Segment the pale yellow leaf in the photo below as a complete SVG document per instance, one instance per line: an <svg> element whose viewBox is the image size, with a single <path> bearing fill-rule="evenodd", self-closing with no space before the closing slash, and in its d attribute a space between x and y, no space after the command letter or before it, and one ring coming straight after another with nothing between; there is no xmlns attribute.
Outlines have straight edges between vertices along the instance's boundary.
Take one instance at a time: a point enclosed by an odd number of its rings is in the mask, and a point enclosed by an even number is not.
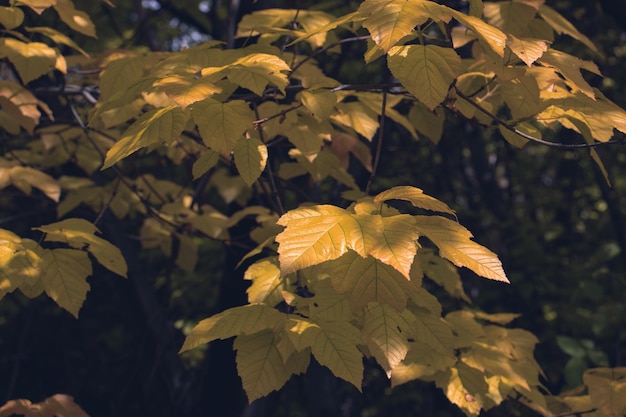
<svg viewBox="0 0 626 417"><path fill-rule="evenodd" d="M391 374L391 386L394 387L418 379L425 379L432 380L432 376L440 372L445 371L456 363L456 357L452 354L438 351L416 339L410 342L410 349L404 360L394 368Z"/></svg>
<svg viewBox="0 0 626 417"><path fill-rule="evenodd" d="M355 318L352 312L346 295L339 293L334 287L330 279L322 279L310 287L315 296L305 299L308 306L309 317L314 320L345 321L350 321ZM324 271L325 267L320 269Z"/></svg>
<svg viewBox="0 0 626 417"><path fill-rule="evenodd" d="M404 87L431 110L438 106L446 97L451 84L461 71L461 59L454 50L433 45L408 45L410 46L394 47L388 53L388 65L393 75L402 83Z"/></svg>
<svg viewBox="0 0 626 417"><path fill-rule="evenodd" d="M191 331L186 338L180 352L189 350L217 339L226 339L234 336L243 335L251 335L262 331L280 327L287 317L275 309L264 304L250 304L244 306L231 308L204 320L200 321Z"/></svg>
<svg viewBox="0 0 626 417"><path fill-rule="evenodd" d="M222 88L213 83L201 78L197 78L187 75L174 75L157 80L153 86L164 92L183 109L194 103L205 99L213 95L221 92Z"/></svg>
<svg viewBox="0 0 626 417"><path fill-rule="evenodd" d="M353 311L359 312L366 308L369 302L378 302L387 304L401 312L406 306L408 295L411 290L411 284L394 268L372 257L364 258L352 251L350 251L338 259L328 264L328 268L332 283L338 292L346 295Z"/></svg>
<svg viewBox="0 0 626 417"><path fill-rule="evenodd" d="M404 317L393 308L387 304L381 303L369 303L367 308L364 313L362 321L362 336L365 343L370 351L384 370L390 375L391 371L405 358L409 348L409 344L406 338L410 337L410 326Z"/></svg>
<svg viewBox="0 0 626 417"><path fill-rule="evenodd" d="M78 32L91 37L96 38L95 26L87 13L75 9L73 2L70 0L56 0L53 6L59 15L62 21L68 25L69 27Z"/></svg>
<svg viewBox="0 0 626 417"><path fill-rule="evenodd" d="M241 137L235 145L233 153L236 167L240 175L247 185L251 187L254 183L261 175L266 165L268 157L267 147L258 139Z"/></svg>
<svg viewBox="0 0 626 417"><path fill-rule="evenodd" d="M424 193L421 189L411 186L395 186L380 193L374 197L374 202L377 203L395 199L410 202L415 207L434 211L447 213L456 216L456 212L447 205L439 200Z"/></svg>
<svg viewBox="0 0 626 417"><path fill-rule="evenodd" d="M511 50L516 55L529 67L531 67L533 63L543 56L543 54L547 51L549 46L547 42L543 40L528 38L519 38L509 35L507 42L507 45Z"/></svg>
<svg viewBox="0 0 626 417"><path fill-rule="evenodd" d="M83 55L87 57L89 56L79 45L66 35L52 28L48 27L25 27L26 31L33 33L39 33L46 36L56 43L61 45L65 45L77 51Z"/></svg>
<svg viewBox="0 0 626 417"><path fill-rule="evenodd" d="M169 143L173 140L177 139L183 130L186 124L188 116L177 106L169 106L152 110L143 115L124 132L121 137L107 153L106 158L101 169L103 170L108 168L140 149L147 147L164 143Z"/></svg>
<svg viewBox="0 0 626 417"><path fill-rule="evenodd" d="M451 368L444 374L439 374L435 380L436 385L443 390L448 400L459 407L469 416L477 416L482 410L484 398L488 392L489 388L482 373L477 370L460 363Z"/></svg>
<svg viewBox="0 0 626 417"><path fill-rule="evenodd" d="M289 44L290 45L306 40L312 37L320 35L324 35L328 32L340 26L346 25L349 23L353 23L362 21L363 17L359 16L359 12L353 12L335 19L325 24L307 32L306 35L301 36ZM311 42L315 45L319 45L319 41L315 40Z"/></svg>
<svg viewBox="0 0 626 417"><path fill-rule="evenodd" d="M560 14L550 7L546 5L542 5L539 9L539 13L544 20L559 34L566 34L581 42L592 50L596 52L598 51L596 47L587 36L583 35L578 29Z"/></svg>
<svg viewBox="0 0 626 417"><path fill-rule="evenodd" d="M448 261L436 255L427 249L423 249L418 252L418 258L422 269L428 278L429 278L441 286L451 295L456 298L460 298L471 304L471 301L465 292L457 269Z"/></svg>
<svg viewBox="0 0 626 417"><path fill-rule="evenodd" d="M236 338L233 347L237 351L236 360L238 373L240 377L249 402L253 401L281 388L285 384L292 374L283 360L276 346L276 337L272 331L263 331L249 335L241 335Z"/></svg>
<svg viewBox="0 0 626 417"><path fill-rule="evenodd" d="M284 281L281 276L280 270L276 257L259 260L251 265L246 271L244 275L244 279L252 281L252 285L246 290L249 303L264 303L272 307L280 303L283 299L281 292L285 289L284 285Z"/></svg>
<svg viewBox="0 0 626 417"><path fill-rule="evenodd" d="M345 102L336 104L337 112L331 115L331 119L332 121L348 127L360 134L370 141L371 141L379 126L378 118L375 112L363 104L357 101L345 103Z"/></svg>
<svg viewBox="0 0 626 417"><path fill-rule="evenodd" d="M26 194L30 194L32 186L42 191L47 197L56 202L58 202L60 197L61 191L59 183L49 175L30 167L14 166L16 167L7 168L1 167L0 169L1 175L7 175L11 184L22 191ZM1 182L0 184L0 188L3 188Z"/></svg>
<svg viewBox="0 0 626 417"><path fill-rule="evenodd" d="M34 11L39 14L40 14L46 9L56 4L58 2L55 0L20 0L16 2L19 5L25 5L29 7Z"/></svg>
<svg viewBox="0 0 626 417"><path fill-rule="evenodd" d="M583 375L583 379L588 388L593 406L598 408L601 413L608 416L618 416L626 414L626 367L616 367L614 368L595 368L586 370Z"/></svg>
<svg viewBox="0 0 626 417"><path fill-rule="evenodd" d="M254 116L247 103L242 100L234 100L227 103L222 103L209 98L193 104L191 112L193 120L197 124L204 143L216 151L229 156L231 151L247 129L253 129L252 121L254 120Z"/></svg>
<svg viewBox="0 0 626 417"><path fill-rule="evenodd" d="M470 269L480 276L491 279L509 283L501 263L496 254L484 247L471 240L472 234L460 224L439 216L415 216L416 225L420 232L435 244L439 249L440 256L449 260L457 266L464 266Z"/></svg>
<svg viewBox="0 0 626 417"><path fill-rule="evenodd" d="M7 57L15 67L23 83L27 83L36 79L54 69L59 56L59 52L43 43L35 42L26 43L12 38L2 38L0 41L0 57Z"/></svg>
<svg viewBox="0 0 626 417"><path fill-rule="evenodd" d="M329 369L335 376L351 383L360 391L363 377L363 371L362 354L356 346L361 343L360 331L350 323L342 321L323 321L315 322L295 316L286 323L289 338L299 351L310 347L313 355L318 362Z"/></svg>
<svg viewBox="0 0 626 417"><path fill-rule="evenodd" d="M84 219L76 218L71 218L62 221L35 228L34 229L46 233L45 241L64 242L75 248L84 249L90 252L101 265L120 276L126 277L127 271L127 266L123 256L118 248L109 242L96 236L95 233L99 231L96 226Z"/></svg>
<svg viewBox="0 0 626 417"><path fill-rule="evenodd" d="M556 69L565 79L569 87L576 91L580 91L590 98L595 99L595 95L593 89L584 78L581 73L581 69L585 69L597 75L601 75L600 71L594 63L590 61L585 61L579 58L561 51L551 49L543 54L539 62L543 65Z"/></svg>
<svg viewBox="0 0 626 417"><path fill-rule="evenodd" d="M455 11L453 9L452 13L454 18L466 27L472 30L478 38L480 42L495 52L498 56L503 57L507 38L506 34L496 27L491 25L476 17L467 15L461 12Z"/></svg>
<svg viewBox="0 0 626 417"><path fill-rule="evenodd" d="M42 280L46 293L61 307L69 312L77 318L79 311L83 304L90 287L85 278L92 274L91 262L88 257L87 253L80 250L66 249L53 249L45 252L43 258L45 265L45 275Z"/></svg>
<svg viewBox="0 0 626 417"><path fill-rule="evenodd" d="M21 25L24 19L24 12L20 8L16 7L10 7L0 6L0 23L8 30L13 29Z"/></svg>
<svg viewBox="0 0 626 417"><path fill-rule="evenodd" d="M377 231L377 238L376 242L367 252L367 254L394 268L398 271L408 280L410 280L410 273L413 262L419 246L417 242L420 232L413 225L413 221L411 215L394 215L396 216L382 217L380 227Z"/></svg>

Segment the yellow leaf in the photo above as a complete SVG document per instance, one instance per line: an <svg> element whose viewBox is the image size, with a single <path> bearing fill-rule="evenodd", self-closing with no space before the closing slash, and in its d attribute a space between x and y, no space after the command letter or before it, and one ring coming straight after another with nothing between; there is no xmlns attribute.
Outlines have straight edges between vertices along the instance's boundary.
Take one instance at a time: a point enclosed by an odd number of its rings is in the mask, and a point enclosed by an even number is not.
<svg viewBox="0 0 626 417"><path fill-rule="evenodd" d="M507 46L529 67L543 55L548 49L548 43L543 40L528 38L519 38L509 35L507 42Z"/></svg>
<svg viewBox="0 0 626 417"><path fill-rule="evenodd" d="M479 415L483 406L484 398L487 394L489 388L482 373L477 370L460 363L451 368L444 374L439 374L435 380L436 385L443 390L448 399L459 407L468 415Z"/></svg>
<svg viewBox="0 0 626 417"><path fill-rule="evenodd" d="M367 0L362 2L358 10L359 15L364 16L363 26L368 29L372 38L381 49L385 52L389 51L400 39L412 32L415 27L424 23L430 18L429 13L421 5L427 1L423 0L408 1L404 0L393 0L389 1L377 0Z"/></svg>
<svg viewBox="0 0 626 417"><path fill-rule="evenodd" d="M29 7L38 14L40 14L46 9L54 5L58 2L55 0L18 0L16 5L25 5Z"/></svg>
<svg viewBox="0 0 626 417"><path fill-rule="evenodd" d="M524 119L534 115L544 110L545 104L540 99L540 93L536 78L525 75L509 81L501 81L500 86L502 90L502 97L510 111L514 120Z"/></svg>
<svg viewBox="0 0 626 417"><path fill-rule="evenodd" d="M301 94L301 102L315 117L321 120L327 119L333 111L336 103L336 96L334 93L327 90L319 89L321 90L307 91L303 91Z"/></svg>
<svg viewBox="0 0 626 417"><path fill-rule="evenodd" d="M454 50L433 45L408 45L410 46L394 47L388 53L388 63L390 71L402 83L404 87L431 110L438 106L446 97L451 84L461 71L461 59Z"/></svg>
<svg viewBox="0 0 626 417"><path fill-rule="evenodd" d="M0 23L8 30L13 29L21 25L24 19L24 13L20 8L16 7L10 7L0 6Z"/></svg>
<svg viewBox="0 0 626 417"><path fill-rule="evenodd" d="M466 310L459 310L448 313L445 317L446 322L450 324L454 333L454 343L453 345L455 349L467 347L471 346L473 342L486 337L486 335L482 325L475 319L475 315L471 312Z"/></svg>
<svg viewBox="0 0 626 417"><path fill-rule="evenodd" d="M609 416L618 416L626 414L626 367L618 367L614 368L596 368L586 370L583 375L583 379L588 388L592 403L602 414Z"/></svg>
<svg viewBox="0 0 626 417"><path fill-rule="evenodd" d="M397 216L382 217L380 227L377 231L377 239L375 244L368 250L367 254L394 268L398 271L408 280L410 280L410 273L413 262L419 246L416 239L419 237L419 232L413 225L413 221L411 215L395 215Z"/></svg>
<svg viewBox="0 0 626 417"><path fill-rule="evenodd" d="M53 6L59 15L62 21L68 25L69 27L78 32L91 37L96 38L95 26L88 15L84 12L75 9L73 2L70 0L56 0Z"/></svg>
<svg viewBox="0 0 626 417"><path fill-rule="evenodd" d="M581 69L585 69L597 75L601 75L600 71L594 63L590 61L584 61L579 58L557 50L551 49L544 54L539 61L542 65L554 68L565 78L568 85L574 92L578 91L595 100L594 90L583 77L581 73Z"/></svg>
<svg viewBox="0 0 626 417"><path fill-rule="evenodd" d="M189 350L217 339L226 339L234 336L243 335L251 335L266 330L281 327L287 317L273 308L263 304L250 304L243 306L229 309L199 322L191 331L187 336L180 350L182 352Z"/></svg>
<svg viewBox="0 0 626 417"><path fill-rule="evenodd" d="M310 287L315 296L301 300L298 304L299 309L305 300L308 307L309 317L314 320L343 321L350 321L356 319L350 308L348 300L344 294L340 294L334 287L330 279L324 279L314 283ZM324 267L320 269L324 272Z"/></svg>
<svg viewBox="0 0 626 417"><path fill-rule="evenodd" d="M439 249L440 256L449 260L457 266L464 266L470 269L480 276L491 279L509 283L500 261L496 255L488 249L470 240L473 236L469 231L459 224L455 222L439 216L415 216L416 225L420 232L435 244Z"/></svg>
<svg viewBox="0 0 626 417"><path fill-rule="evenodd" d="M244 279L252 281L252 285L246 290L249 303L264 303L273 307L284 300L280 292L284 289L284 282L281 275L277 260L273 257L258 261L251 265L246 271L244 275Z"/></svg>
<svg viewBox="0 0 626 417"><path fill-rule="evenodd" d="M456 268L446 260L436 255L427 249L423 249L418 252L418 257L422 269L427 277L441 286L451 295L456 298L460 298L471 304L471 301L465 292L458 272Z"/></svg>
<svg viewBox="0 0 626 417"><path fill-rule="evenodd" d="M43 258L45 265L45 274L42 280L46 293L61 307L69 312L77 318L79 311L83 304L90 287L86 279L92 272L91 263L86 252L70 249L54 249L45 251Z"/></svg>
<svg viewBox="0 0 626 417"><path fill-rule="evenodd" d="M528 35L527 31L530 23L534 18L537 12L536 8L522 2L514 1L502 1L500 2L486 2L484 5L484 15L485 19L488 23L501 29L507 33L517 37Z"/></svg>
<svg viewBox="0 0 626 417"><path fill-rule="evenodd" d="M61 192L60 186L56 180L50 176L42 172L30 167L14 166L16 167L0 167L0 177L7 178L3 181L0 181L0 189L11 184L26 194L30 194L32 187L39 189L49 198L58 203Z"/></svg>
<svg viewBox="0 0 626 417"><path fill-rule="evenodd" d="M316 360L323 366L327 367L335 376L353 384L360 392L363 378L363 371L362 354L356 346L362 342L358 329L348 322L340 321L323 321L315 322L294 315L286 324L290 340L299 351L309 347Z"/></svg>
<svg viewBox="0 0 626 417"><path fill-rule="evenodd" d="M7 57L14 65L23 83L27 83L36 79L55 68L59 54L58 51L42 43L37 42L25 43L15 39L9 38L4 38L0 40L0 57Z"/></svg>
<svg viewBox="0 0 626 417"><path fill-rule="evenodd" d="M581 42L593 51L598 52L598 50L588 37L579 32L578 29L561 15L553 9L546 5L542 5L539 9L539 13L544 20L559 34L566 34Z"/></svg>
<svg viewBox="0 0 626 417"><path fill-rule="evenodd" d="M407 338L411 336L410 331L410 325L402 315L389 305L382 303L369 303L367 308L364 313L362 325L362 336L367 346L383 369L384 369L390 377L392 370L403 360L404 360L409 349L409 345Z"/></svg>
<svg viewBox="0 0 626 417"><path fill-rule="evenodd" d="M117 105L121 106L134 99L150 88L156 79L143 79L143 63L144 57L140 56L124 56L107 63L100 75L100 82L101 100L106 106L104 110L109 109ZM106 103L107 100L113 103Z"/></svg>
<svg viewBox="0 0 626 417"><path fill-rule="evenodd" d="M483 13L484 5L482 0L469 0L469 15L477 17L481 17Z"/></svg>
<svg viewBox="0 0 626 417"><path fill-rule="evenodd" d="M192 172L194 180L198 179L216 165L219 161L219 154L211 149L207 149L194 163L192 167Z"/></svg>
<svg viewBox="0 0 626 417"><path fill-rule="evenodd" d="M410 349L404 360L393 369L391 375L391 386L394 387L418 379L431 379L434 374L445 371L456 363L456 357L452 354L438 351L423 343L416 339L410 343Z"/></svg>
<svg viewBox="0 0 626 417"><path fill-rule="evenodd" d="M247 138L241 137L235 145L234 150L234 154L235 164L240 175L247 185L251 187L254 182L259 178L266 166L268 155L267 147L259 140L255 138Z"/></svg>
<svg viewBox="0 0 626 417"><path fill-rule="evenodd" d="M150 146L165 143L169 143L173 140L177 139L183 130L186 124L188 116L177 106L168 106L168 107L156 109L148 112L142 116L125 131L122 136L106 154L106 158L101 169L103 170L108 168L140 149Z"/></svg>
<svg viewBox="0 0 626 417"><path fill-rule="evenodd" d="M453 10L451 12L454 18L466 27L472 30L478 38L480 42L495 52L498 56L503 57L507 38L506 34L496 27L488 24L477 17L467 15L461 12Z"/></svg>
<svg viewBox="0 0 626 417"><path fill-rule="evenodd" d="M9 113L10 117L19 123L29 134L33 135L35 127L39 124L41 114L37 106L42 106L42 103L27 89L15 82L6 80L0 81L0 95L3 99L2 111ZM51 114L47 115L52 118Z"/></svg>
<svg viewBox="0 0 626 417"><path fill-rule="evenodd" d="M355 131L371 141L379 126L377 114L360 102L349 102L347 103L340 103L336 104L337 113L333 113L331 116L331 120L355 130Z"/></svg>
<svg viewBox="0 0 626 417"><path fill-rule="evenodd" d="M247 129L252 129L254 117L247 103L242 100L234 100L227 103L221 103L210 98L193 104L191 112L193 120L197 124L204 143L216 151L228 156L232 150Z"/></svg>
<svg viewBox="0 0 626 417"><path fill-rule="evenodd" d="M334 262L328 263L327 268L333 285L338 292L346 295L353 311L360 312L371 302L378 302L387 304L401 312L406 306L408 295L411 291L411 284L394 268L372 257L364 258L352 251L350 251Z"/></svg>
<svg viewBox="0 0 626 417"><path fill-rule="evenodd" d="M397 199L410 202L415 207L434 211L447 213L456 216L455 210L453 210L444 203L424 193L421 189L410 186L396 186L382 192L374 197L374 203L380 203L389 200Z"/></svg>
<svg viewBox="0 0 626 417"><path fill-rule="evenodd" d="M353 12L335 19L321 26L319 26L312 30L308 30L306 34L299 37L295 40L288 45L290 45L321 35L326 35L326 33L340 26L348 25L346 24L350 23L361 22L364 18L360 17L358 12ZM321 45L319 40L315 39L310 42L315 46L319 46ZM325 40L325 36L323 39Z"/></svg>
<svg viewBox="0 0 626 417"><path fill-rule="evenodd" d="M49 27L25 27L26 31L33 33L39 33L48 37L57 44L65 45L77 51L83 55L87 57L89 56L77 43L64 34L56 30Z"/></svg>
<svg viewBox="0 0 626 417"><path fill-rule="evenodd" d="M524 146L529 141L527 139L501 125L500 124L499 130L505 140L514 146L520 148ZM527 122L525 122L515 126L515 129L525 134L538 139L541 139L542 137L541 131L531 124Z"/></svg>
<svg viewBox="0 0 626 417"><path fill-rule="evenodd" d="M205 79L182 75L175 75L163 78L155 82L154 86L164 92L183 109L196 102L207 98L222 91L222 88Z"/></svg>
<svg viewBox="0 0 626 417"><path fill-rule="evenodd" d="M236 359L238 373L242 380L243 387L250 403L255 400L281 388L285 384L292 374L283 360L276 346L276 337L272 331L264 331L251 335L240 335L235 339L234 348L237 352Z"/></svg>
<svg viewBox="0 0 626 417"><path fill-rule="evenodd" d="M59 222L35 228L34 229L46 233L45 241L64 242L75 248L85 249L91 253L101 265L120 276L126 277L127 271L127 266L123 256L118 248L109 242L96 236L95 233L99 231L95 225L83 219L75 218L70 218Z"/></svg>

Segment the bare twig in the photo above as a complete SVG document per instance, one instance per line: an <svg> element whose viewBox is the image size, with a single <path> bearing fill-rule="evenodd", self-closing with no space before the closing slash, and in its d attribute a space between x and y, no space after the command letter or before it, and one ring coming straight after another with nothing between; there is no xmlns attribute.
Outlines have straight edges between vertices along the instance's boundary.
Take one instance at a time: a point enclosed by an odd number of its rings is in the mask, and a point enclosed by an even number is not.
<svg viewBox="0 0 626 417"><path fill-rule="evenodd" d="M386 90L383 91L381 113L379 129L379 134L377 140L375 153L374 158L372 165L372 171L369 178L368 182L365 188L365 193L368 195L374 178L376 174L377 168L379 163L382 150L382 146L384 134L384 130L386 114L387 96Z"/></svg>
<svg viewBox="0 0 626 417"><path fill-rule="evenodd" d="M256 130L258 130L261 126L263 124L267 122L276 118L283 117L288 113L297 109L303 106L301 103L279 112L271 116L259 119L252 122ZM258 113L257 116L258 118Z"/></svg>

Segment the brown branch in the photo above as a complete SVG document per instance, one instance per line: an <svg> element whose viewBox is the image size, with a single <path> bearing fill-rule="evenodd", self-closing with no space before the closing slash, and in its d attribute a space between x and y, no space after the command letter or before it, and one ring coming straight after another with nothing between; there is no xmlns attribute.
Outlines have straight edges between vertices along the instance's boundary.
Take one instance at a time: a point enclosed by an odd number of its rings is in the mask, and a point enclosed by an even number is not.
<svg viewBox="0 0 626 417"><path fill-rule="evenodd" d="M613 144L623 144L625 143L622 139L611 140L606 142L602 142L579 144L565 144L546 141L525 133L519 130L514 126L501 119L477 103L468 96L457 90L456 94L478 110L490 118L497 124L514 133L530 141L554 148L561 149L585 149L598 147Z"/></svg>
<svg viewBox="0 0 626 417"><path fill-rule="evenodd" d="M301 103L279 112L271 116L263 118L261 118L252 122L254 126L255 130L259 130L262 124L279 117L281 118L285 116L286 114L299 108L303 106ZM259 116L258 112L254 112L256 113L256 117L258 118Z"/></svg>
<svg viewBox="0 0 626 417"><path fill-rule="evenodd" d="M307 56L301 61L293 67L290 76L300 68L304 64L315 57L319 55L336 46L346 43L352 42L369 39L370 38L369 34L364 36L360 36L348 38L343 39L333 43L317 51L312 54Z"/></svg>

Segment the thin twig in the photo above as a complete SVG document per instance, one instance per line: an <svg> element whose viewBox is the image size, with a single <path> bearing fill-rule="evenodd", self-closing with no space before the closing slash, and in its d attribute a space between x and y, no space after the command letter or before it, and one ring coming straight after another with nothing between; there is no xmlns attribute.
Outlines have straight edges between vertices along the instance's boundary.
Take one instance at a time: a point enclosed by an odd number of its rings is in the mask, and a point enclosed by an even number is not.
<svg viewBox="0 0 626 417"><path fill-rule="evenodd" d="M118 177L113 189L110 197L106 204L103 206L96 218L93 222L93 224L97 226L97 225L109 207L113 200L116 196L117 195L117 191L121 182L120 178Z"/></svg>
<svg viewBox="0 0 626 417"><path fill-rule="evenodd" d="M597 142L589 144L565 144L546 141L525 133L519 130L512 125L504 121L480 105L463 93L457 90L456 94L482 113L486 115L499 125L512 132L530 141L554 148L561 149L582 149L593 148L611 144L626 143L620 139L611 140L606 142Z"/></svg>
<svg viewBox="0 0 626 417"><path fill-rule="evenodd" d="M297 109L298 109L304 105L301 103L279 112L271 116L259 119L252 122L256 131L257 130L259 129L261 125L267 122L276 118L283 117L288 113Z"/></svg>
<svg viewBox="0 0 626 417"><path fill-rule="evenodd" d="M273 196L277 206L278 212L282 216L285 212L284 207L281 200L276 184L274 180L273 171L271 165L271 160L268 158L265 168L270 185L271 189L271 195ZM259 135L262 142L265 143L266 139L261 125L259 125L258 128ZM253 107L256 119L260 119L260 115L258 111L258 106L254 103ZM263 184L260 185L263 186Z"/></svg>
<svg viewBox="0 0 626 417"><path fill-rule="evenodd" d="M332 48L339 45L346 43L364 40L371 38L368 34L363 36L360 36L348 38L343 39L333 43L323 48L318 50L310 55L307 55L304 59L294 66L291 72L290 76L300 68L304 64L310 60Z"/></svg>
<svg viewBox="0 0 626 417"><path fill-rule="evenodd" d="M381 113L379 129L379 133L376 146L375 154L372 166L372 171L365 189L365 193L368 195L374 178L376 174L377 168L379 163L382 150L382 146L384 133L385 120L386 116L387 94L386 90L383 91Z"/></svg>

